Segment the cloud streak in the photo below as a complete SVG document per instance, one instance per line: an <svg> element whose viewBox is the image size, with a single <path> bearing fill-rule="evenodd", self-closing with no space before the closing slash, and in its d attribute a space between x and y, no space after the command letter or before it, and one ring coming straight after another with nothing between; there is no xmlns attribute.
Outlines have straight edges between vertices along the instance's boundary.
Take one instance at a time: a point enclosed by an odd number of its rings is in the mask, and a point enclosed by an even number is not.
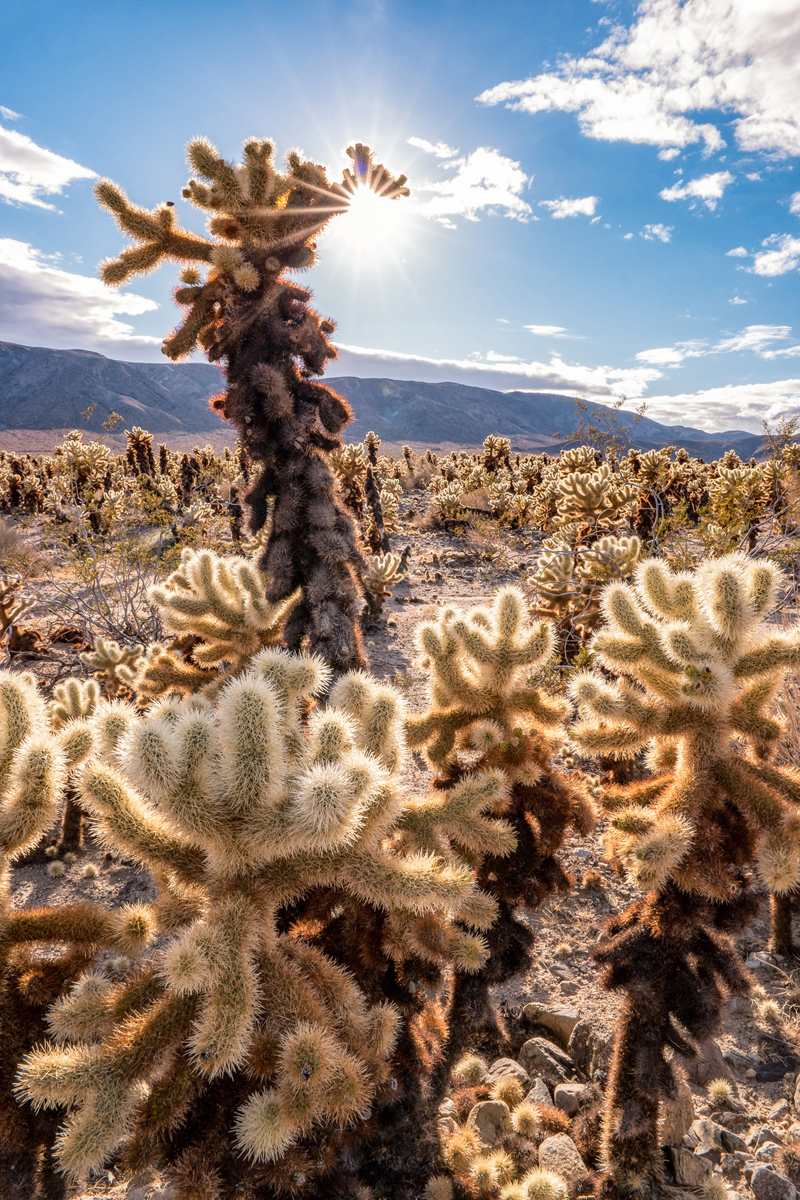
<svg viewBox="0 0 800 1200"><path fill-rule="evenodd" d="M441 169L452 173L445 178L415 184L414 193L429 193L430 197L416 206L416 212L453 228L452 218L459 216L476 222L484 214L497 214L523 221L532 219L532 207L521 197L529 179L519 163L490 147L481 147L460 158L449 158L441 164Z"/></svg>
<svg viewBox="0 0 800 1200"><path fill-rule="evenodd" d="M96 178L96 173L71 160L39 146L23 133L0 126L0 198L11 204L55 210L55 206L44 197L60 194L68 184L76 180Z"/></svg>
<svg viewBox="0 0 800 1200"><path fill-rule="evenodd" d="M567 198L561 197L557 199L540 201L538 206L547 208L550 212L552 218L559 219L581 215L593 216L600 199L597 195L580 198Z"/></svg>
<svg viewBox="0 0 800 1200"><path fill-rule="evenodd" d="M733 176L728 170L709 174L686 182L680 182L668 188L662 189L660 193L661 198L667 201L675 201L684 199L699 200L711 211L715 210L718 202L722 197L726 187L733 182Z"/></svg>
<svg viewBox="0 0 800 1200"><path fill-rule="evenodd" d="M49 261L30 244L7 238L0 238L0 337L7 340L55 347L96 349L107 354L121 352L130 355L131 350L147 348L147 357L155 358L161 339L136 333L132 325L119 319L119 315L136 316L159 308L155 302L135 293L108 289L97 279L69 272Z"/></svg>

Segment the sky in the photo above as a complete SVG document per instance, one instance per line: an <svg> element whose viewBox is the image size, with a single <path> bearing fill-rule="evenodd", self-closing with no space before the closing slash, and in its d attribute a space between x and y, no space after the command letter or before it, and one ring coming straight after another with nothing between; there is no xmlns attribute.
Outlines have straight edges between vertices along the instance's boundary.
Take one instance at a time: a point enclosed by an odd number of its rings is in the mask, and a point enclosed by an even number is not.
<svg viewBox="0 0 800 1200"><path fill-rule="evenodd" d="M412 196L336 217L319 242L319 262L306 278L318 309L336 322L340 357L327 374L461 382L503 390L547 391L646 409L652 419L713 430L752 429L800 411L800 4L795 0L335 0L225 0L4 0L0 10L0 340L97 352L126 360L161 361L160 343L178 319L171 297L177 271L169 266L113 292L98 282L97 263L122 249L122 235L93 199L92 182L109 176L147 207L172 198L186 226L202 231L204 218L180 197L188 176L183 150L188 139L202 134L233 160L247 137L272 137L282 153L295 148L339 174L351 141L366 141L393 172L407 174Z"/></svg>

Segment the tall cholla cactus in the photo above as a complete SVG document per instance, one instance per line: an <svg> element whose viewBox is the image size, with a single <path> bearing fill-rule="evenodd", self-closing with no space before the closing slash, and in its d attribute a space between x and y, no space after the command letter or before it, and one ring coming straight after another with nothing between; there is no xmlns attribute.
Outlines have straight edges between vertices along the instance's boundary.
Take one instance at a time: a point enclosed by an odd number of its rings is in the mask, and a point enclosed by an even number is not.
<svg viewBox="0 0 800 1200"><path fill-rule="evenodd" d="M344 212L360 186L389 198L408 195L404 177L394 179L360 143L347 150L352 162L339 184L329 182L324 168L290 153L284 174L275 168L273 143L254 139L245 143L242 164L227 162L205 138L188 144L187 157L195 174L182 194L207 215L211 240L178 228L171 203L150 211L132 204L121 189L107 179L98 183L95 194L135 243L100 268L103 280L113 287L168 260L187 264L174 298L188 311L181 325L165 341L162 352L177 361L199 346L211 361L224 364L228 389L215 402L219 412L236 424L245 450L263 469L247 498L252 507L251 529L254 533L267 522L270 498L275 502L269 541L260 564L270 577L269 601L277 604L302 587L302 596L286 625L289 648L299 649L305 637L340 672L363 662L358 628L363 564L352 520L337 497L327 454L341 445L337 435L351 416L344 399L314 379L337 354L329 339L335 328L307 305L312 294L285 274L315 262L316 239L333 215Z"/></svg>
<svg viewBox="0 0 800 1200"><path fill-rule="evenodd" d="M664 1052L670 1047L692 1056L694 1044L714 1034L726 993L748 987L733 945L721 931L740 928L753 912L754 900L747 865L753 862L770 891L786 895L800 879L800 775L768 761L782 731L768 711L787 669L800 661L800 632L767 625L782 576L772 564L732 554L687 573L673 574L663 562L648 560L637 569L635 585L610 585L602 601L607 624L592 643L600 664L621 678L616 684L599 675L581 674L571 684L582 718L570 735L583 754L627 756L647 746L650 778L606 789L604 804L611 817L608 852L623 863L645 894L622 915L612 919L596 957L605 970L605 986L626 991L607 1095L605 1154L615 1185L628 1190L660 1175L657 1129L659 1098L670 1093L675 1079Z"/></svg>
<svg viewBox="0 0 800 1200"><path fill-rule="evenodd" d="M406 848L393 837L408 805L397 791L403 752L402 705L397 694L358 672L339 679L327 708L303 719L312 698L328 685L330 670L318 659L269 649L252 660L249 672L224 684L217 707L199 698L154 704L145 720L130 720L108 762L100 755L83 770L82 797L102 842L146 866L161 884L162 925L170 936L128 984L107 986L90 972L50 1015L55 1043L29 1053L19 1072L18 1093L36 1106L72 1105L56 1149L63 1170L78 1173L100 1163L124 1140L126 1161L134 1168L157 1157L168 1162L177 1200L238 1195L236 1188L269 1189L296 1196L316 1174L336 1172L339 1145L360 1140L352 1129L398 1096L419 1097L411 1061L391 1062L402 1016L381 987L373 998L356 983L365 960L381 951L365 939L363 923L334 939L339 951L350 941L353 961L340 965L319 947L320 921L291 921L290 907L314 890L327 896L333 921L349 903L387 918L383 972L403 958L400 938L416 927L430 962L484 961L481 939L452 927L452 917L465 915L477 895L474 876L464 861ZM99 706L98 721L108 727L118 706ZM419 1140L432 1142L433 1131L415 1131Z"/></svg>
<svg viewBox="0 0 800 1200"><path fill-rule="evenodd" d="M68 779L90 752L93 736L88 724L78 716L68 717L88 704L86 689L81 697L67 684L50 712L39 694L33 676L0 671L0 1193L6 1200L28 1200L39 1195L38 1186L42 1181L47 1198L61 1197L62 1191L50 1154L56 1123L51 1116L20 1109L11 1090L18 1062L45 1034L44 1008L61 994L90 961L99 944L130 953L148 939L152 926L142 905L127 905L109 912L84 902L27 909L10 904L11 868L13 861L36 845L57 818Z"/></svg>
<svg viewBox="0 0 800 1200"><path fill-rule="evenodd" d="M456 847L474 865L481 889L495 900L499 914L489 934L490 958L480 973L457 977L451 1009L450 1060L476 1035L497 1043L502 1033L488 997L489 987L524 969L530 961L532 934L512 913L516 905L537 908L552 891L569 887L569 880L556 857L570 826L585 834L594 824L594 810L587 796L553 768L550 759L558 744L567 706L545 697L527 681L532 670L550 660L555 645L552 627L546 623L530 624L523 595L511 586L498 591L490 608L476 607L463 615L446 608L436 622L423 624L419 632L423 668L430 674L430 707L425 713L406 722L409 745L424 748L428 760L440 772L433 789L439 803L431 809L425 849ZM481 804L469 821L445 838L433 819L438 809L443 821L462 811L466 802Z"/></svg>
<svg viewBox="0 0 800 1200"><path fill-rule="evenodd" d="M607 529L620 525L636 495L635 489L612 476L610 466L605 462L595 472L575 471L560 479L557 486L560 497L558 501L558 518L554 523L560 527L576 525L582 528L588 525L592 529Z"/></svg>
<svg viewBox="0 0 800 1200"><path fill-rule="evenodd" d="M199 690L211 697L226 678L241 673L255 654L279 642L288 613L299 599L299 592L275 604L265 599L269 579L248 559L235 556L220 557L211 551L182 550L180 567L162 584L150 588L148 598L158 608L163 626L176 637L170 645L153 644L130 668L117 672L136 694L141 706L169 693L188 695Z"/></svg>

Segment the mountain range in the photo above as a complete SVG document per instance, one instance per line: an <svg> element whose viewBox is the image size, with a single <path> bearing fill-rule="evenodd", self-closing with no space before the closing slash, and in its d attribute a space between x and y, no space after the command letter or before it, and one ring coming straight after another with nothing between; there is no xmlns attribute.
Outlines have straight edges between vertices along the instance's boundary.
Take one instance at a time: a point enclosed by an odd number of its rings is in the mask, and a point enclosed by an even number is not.
<svg viewBox="0 0 800 1200"><path fill-rule="evenodd" d="M0 342L0 448L47 450L71 427L101 435L112 412L123 418L112 441L119 441L123 429L137 425L182 448L201 436L206 440L232 442L233 432L208 405L209 399L225 388L222 372L209 363L123 362L85 350L59 350ZM511 438L512 448L523 452L555 451L570 441L579 419L573 398L551 393L519 391L502 392L456 383L429 383L387 379L325 376L350 403L356 416L343 433L347 441L361 440L370 428L386 443L437 447L478 446L490 432ZM587 402L590 415L601 418L608 413L628 434L629 443L641 449L681 445L694 455L710 459L733 447L744 460L759 452L761 437L742 430L713 433L686 426L669 426L622 410L614 412L600 403Z"/></svg>

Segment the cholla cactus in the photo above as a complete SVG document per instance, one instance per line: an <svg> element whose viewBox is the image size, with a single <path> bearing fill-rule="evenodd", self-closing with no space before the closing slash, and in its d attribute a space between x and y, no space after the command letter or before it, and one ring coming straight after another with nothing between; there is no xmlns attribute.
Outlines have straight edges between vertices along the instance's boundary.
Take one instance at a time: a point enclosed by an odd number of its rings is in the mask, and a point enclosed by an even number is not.
<svg viewBox="0 0 800 1200"><path fill-rule="evenodd" d="M133 474L153 476L156 472L155 461L152 448L153 435L143 428L134 426L130 431L126 431L127 445L126 460Z"/></svg>
<svg viewBox="0 0 800 1200"><path fill-rule="evenodd" d="M327 709L302 720L312 697L326 688L330 673L320 659L267 649L254 659L247 674L225 683L216 708L198 698L156 705L117 742L113 766L99 756L84 769L81 792L102 841L147 866L182 912L181 922L130 983L108 988L89 973L50 1017L57 1042L31 1051L19 1072L18 1093L36 1105L73 1105L57 1144L62 1169L77 1173L101 1162L124 1140L125 1162L135 1167L155 1156L168 1161L177 1198L211 1194L227 1172L246 1188L296 1192L298 1181L334 1169L337 1144L354 1140L349 1128L396 1098L408 1109L422 1082L412 1052L394 1065L391 1056L411 994L394 986L401 1008L386 1002L379 982L396 957L395 980L401 978L402 957L389 924L383 952L379 916L405 930L416 928L430 962L481 961L480 940L451 926L453 916L465 917L477 888L465 861L409 850L394 835L406 812L419 819L397 791L403 746L401 701L394 692L359 673L340 678ZM313 906L305 918L301 897L319 895L331 908L326 921ZM358 912L353 928L341 920L342 907Z"/></svg>
<svg viewBox="0 0 800 1200"><path fill-rule="evenodd" d="M476 867L479 884L498 904L498 917L490 933L491 956L485 968L475 976L458 976L451 1005L450 1062L479 1032L490 1045L499 1037L497 1018L489 1003L489 985L510 977L529 963L532 934L513 914L515 906L538 907L552 890L568 888L569 880L555 857L571 825L584 833L593 825L593 808L587 796L553 768L550 758L558 746L566 705L545 698L528 680L531 671L551 659L554 645L553 629L546 623L530 624L523 594L510 586L497 593L490 608L477 607L462 615L448 607L435 622L421 625L419 635L423 669L430 674L430 707L422 716L408 718L407 731L410 746L421 747L440 775L434 785L443 828L429 827L424 847L461 846ZM483 803L468 830L456 828L446 837L446 824L463 810L466 797Z"/></svg>
<svg viewBox="0 0 800 1200"><path fill-rule="evenodd" d="M611 822L607 851L624 865L646 895L609 924L605 942L595 954L605 969L605 986L627 991L607 1096L605 1155L618 1185L631 1188L660 1173L657 1122L659 1098L671 1090L674 1076L664 1053L671 1047L688 1054L717 1027L725 993L747 988L733 944L718 931L742 926L754 904L746 867L753 861L770 891L784 895L800 882L800 775L768 761L782 730L768 712L787 668L800 663L800 637L796 628L784 633L767 623L782 576L772 564L733 554L687 573L673 574L664 563L649 559L636 570L636 586L610 585L602 599L607 625L592 644L601 665L619 677L616 684L599 675L580 675L571 684L582 718L570 735L584 754L626 756L647 747L650 778L607 789L604 800Z"/></svg>
<svg viewBox="0 0 800 1200"><path fill-rule="evenodd" d="M381 444L381 440L374 431L368 431L364 438L364 446L367 452L368 460L373 467L377 465L377 451Z"/></svg>
<svg viewBox="0 0 800 1200"><path fill-rule="evenodd" d="M201 690L211 697L224 679L241 673L255 654L280 642L286 617L299 598L299 592L280 603L270 603L264 598L269 581L249 559L233 556L221 557L209 551L194 551L187 548L182 551L180 567L163 584L149 589L149 599L159 610L163 625L176 639L166 647L156 643L122 675L142 705L168 693L189 694Z"/></svg>
<svg viewBox="0 0 800 1200"><path fill-rule="evenodd" d="M49 1196L59 1194L49 1155L56 1124L50 1117L20 1110L10 1090L20 1057L44 1037L43 1007L55 999L88 963L98 945L114 946L128 952L148 938L151 927L143 906L131 905L107 912L86 903L62 904L33 909L10 906L11 863L37 844L56 819L68 779L92 750L92 731L81 717L66 720L58 732L51 732L48 710L31 675L0 672L0 1195L18 1200L39 1195L37 1179L41 1158ZM87 708L93 684L77 698L69 684L57 703L56 726L68 710L76 713Z"/></svg>
<svg viewBox="0 0 800 1200"><path fill-rule="evenodd" d="M111 698L129 694L129 683L145 653L144 645L138 643L131 646L123 646L114 640L96 637L93 651L82 652L79 656L82 662L93 671L94 678L99 680L106 694Z"/></svg>
<svg viewBox="0 0 800 1200"><path fill-rule="evenodd" d="M84 681L73 677L55 687L49 707L50 728L57 732L66 728L72 721L84 721L91 717L100 700L100 688L94 680ZM71 852L76 850L82 845L84 829L84 813L78 801L73 771L68 778L65 788L65 801L58 848L63 851Z"/></svg>
<svg viewBox="0 0 800 1200"><path fill-rule="evenodd" d="M717 466L716 479L712 481L709 488L713 517L723 541L731 548L744 541L748 550L754 551L757 540L759 523L764 519L766 505L769 495L761 469L740 466L728 467L721 465L724 459Z"/></svg>
<svg viewBox="0 0 800 1200"><path fill-rule="evenodd" d="M19 582L0 575L0 643L1 645L10 627L16 625L20 619L33 605L33 601L19 596L21 586Z"/></svg>
<svg viewBox="0 0 800 1200"><path fill-rule="evenodd" d="M583 527L587 525L594 529L608 529L616 527L626 516L630 505L636 495L635 489L621 481L613 478L609 464L604 463L595 471L578 471L570 473L559 480L557 487L561 497L558 501L558 518L555 524L560 527L576 525Z"/></svg>
<svg viewBox="0 0 800 1200"><path fill-rule="evenodd" d="M248 139L241 164L228 163L205 138L190 141L186 154L194 174L183 195L207 215L211 239L178 228L172 204L147 210L132 204L118 186L105 179L96 186L96 196L135 243L100 269L105 282L114 287L169 260L185 264L175 298L187 311L181 325L164 341L163 352L176 361L200 345L211 361L224 364L228 389L214 401L217 411L236 424L245 449L263 470L246 498L252 507L251 533L261 528L273 508L269 544L259 564L270 578L269 603L286 602L300 586L303 598L294 606L285 631L288 646L298 650L306 639L341 672L363 663L358 621L363 593L363 562L353 522L337 497L327 454L341 445L337 435L351 416L344 399L315 379L337 353L329 340L335 326L308 307L311 294L286 273L314 264L317 238L333 216L346 211L353 196L362 186L390 199L408 194L404 176L395 180L361 143L348 148L351 165L338 184L329 181L325 169L290 152L285 172L277 170L271 141Z"/></svg>
<svg viewBox="0 0 800 1200"><path fill-rule="evenodd" d="M489 435L484 441L483 445L484 449L483 464L485 470L494 473L503 465L507 466L510 452L510 439L493 435Z"/></svg>
<svg viewBox="0 0 800 1200"><path fill-rule="evenodd" d="M364 501L364 493L363 482L366 475L367 463L364 458L364 447L360 444L352 444L330 451L330 458L344 502L359 517L363 515Z"/></svg>
<svg viewBox="0 0 800 1200"><path fill-rule="evenodd" d="M463 512L462 496L463 490L461 483L456 480L451 483L441 487L433 493L432 506L438 517L443 521L453 521Z"/></svg>
<svg viewBox="0 0 800 1200"><path fill-rule="evenodd" d="M561 475L568 475L574 473L593 473L598 465L598 455L596 450L592 447L584 445L563 451L558 460L558 470Z"/></svg>
<svg viewBox="0 0 800 1200"><path fill-rule="evenodd" d="M394 552L381 555L368 555L367 560L367 570L365 574L365 580L371 596L370 609L376 614L380 613L386 600L391 597L391 586L401 581L405 574L400 568L402 555Z"/></svg>

